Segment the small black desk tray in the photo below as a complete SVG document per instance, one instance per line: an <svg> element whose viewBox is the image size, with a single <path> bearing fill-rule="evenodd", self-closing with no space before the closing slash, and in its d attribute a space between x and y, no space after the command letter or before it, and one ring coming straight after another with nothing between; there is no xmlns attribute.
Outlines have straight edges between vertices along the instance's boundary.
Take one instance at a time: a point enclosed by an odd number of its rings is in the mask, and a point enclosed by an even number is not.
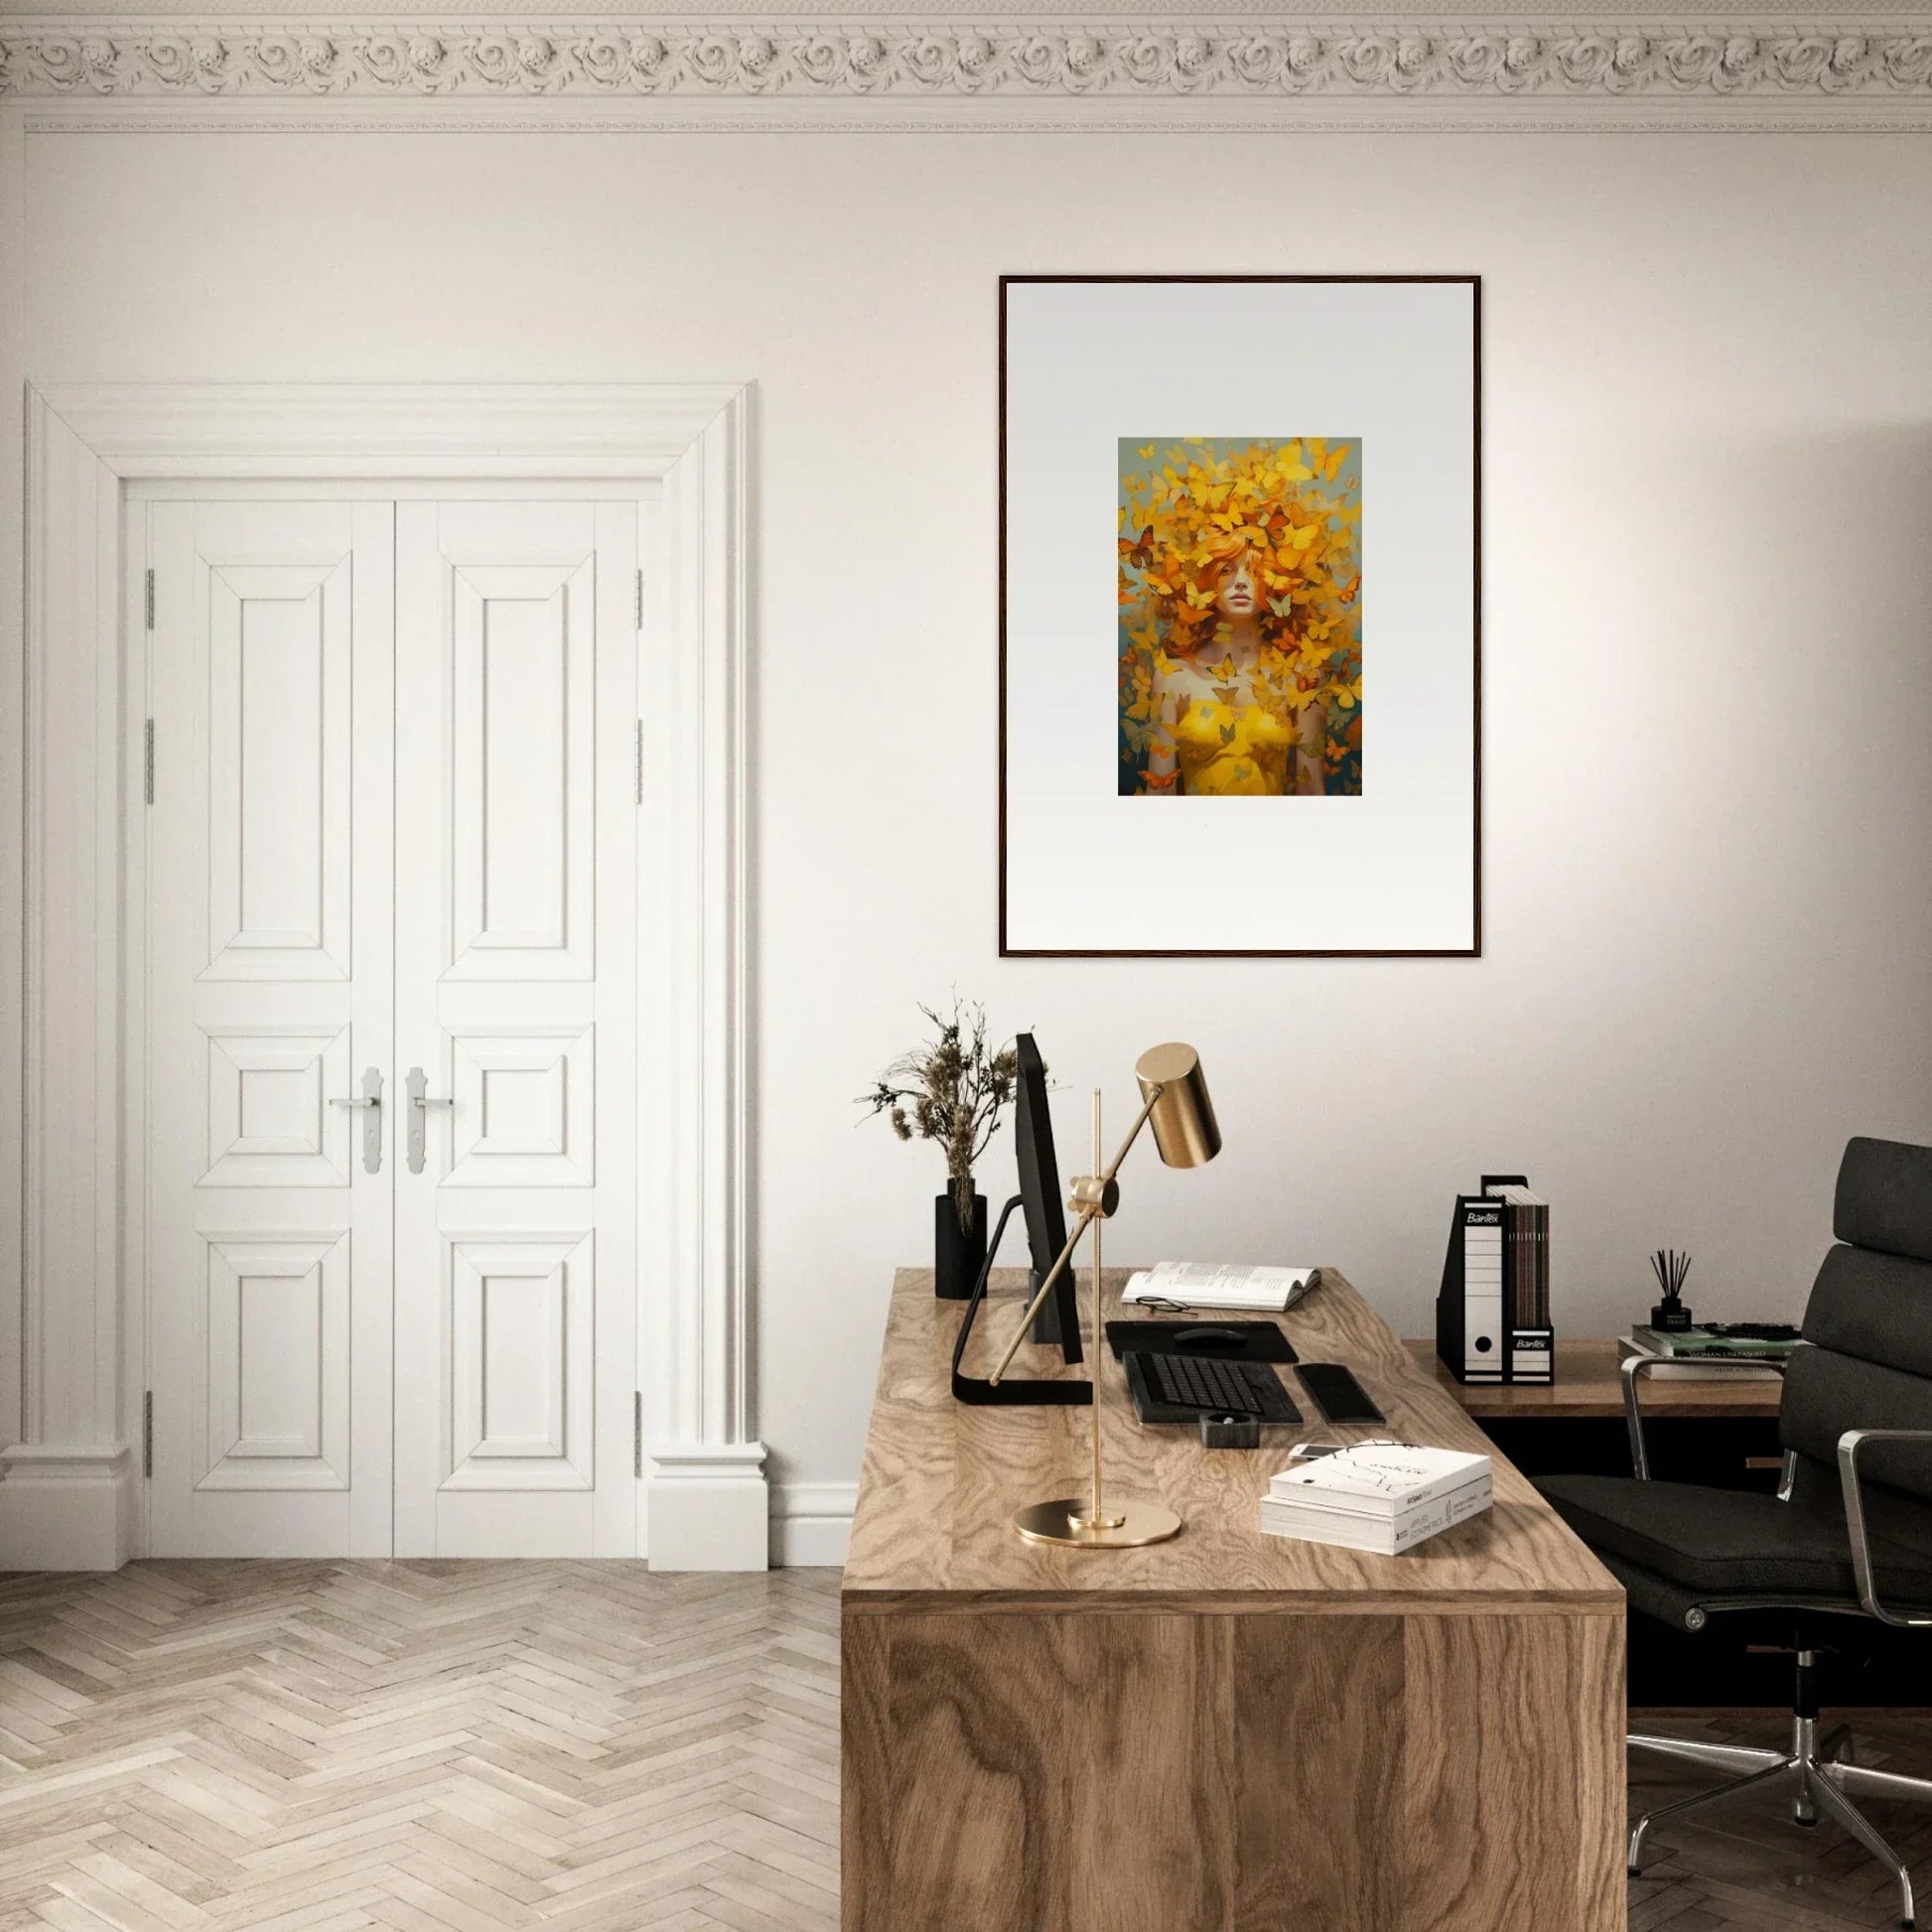
<svg viewBox="0 0 1932 1932"><path fill-rule="evenodd" d="M1116 1360L1129 1350L1205 1358L1293 1364L1300 1358L1277 1324L1266 1320L1220 1320L1210 1316L1183 1320L1117 1320L1106 1323L1106 1332ZM1233 1339L1184 1343L1177 1337L1206 1329L1227 1330Z"/></svg>

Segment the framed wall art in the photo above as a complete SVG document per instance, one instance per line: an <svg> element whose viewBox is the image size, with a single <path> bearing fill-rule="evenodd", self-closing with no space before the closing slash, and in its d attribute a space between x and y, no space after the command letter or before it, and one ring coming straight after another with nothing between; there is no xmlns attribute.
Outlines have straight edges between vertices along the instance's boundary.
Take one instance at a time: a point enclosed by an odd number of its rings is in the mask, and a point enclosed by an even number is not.
<svg viewBox="0 0 1932 1932"><path fill-rule="evenodd" d="M1479 277L1263 277L1010 276L1001 280L1000 928L1003 955L1476 955L1479 951Z"/></svg>

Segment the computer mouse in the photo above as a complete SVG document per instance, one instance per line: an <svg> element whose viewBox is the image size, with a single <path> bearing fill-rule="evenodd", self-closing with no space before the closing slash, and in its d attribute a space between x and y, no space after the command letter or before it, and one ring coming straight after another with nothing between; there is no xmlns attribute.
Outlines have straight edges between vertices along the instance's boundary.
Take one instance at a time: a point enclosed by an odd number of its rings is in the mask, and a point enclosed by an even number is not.
<svg viewBox="0 0 1932 1932"><path fill-rule="evenodd" d="M1233 1344L1239 1346L1244 1345L1244 1337L1238 1329L1224 1326L1198 1326L1176 1330L1172 1337L1174 1346L1184 1348L1203 1348Z"/></svg>

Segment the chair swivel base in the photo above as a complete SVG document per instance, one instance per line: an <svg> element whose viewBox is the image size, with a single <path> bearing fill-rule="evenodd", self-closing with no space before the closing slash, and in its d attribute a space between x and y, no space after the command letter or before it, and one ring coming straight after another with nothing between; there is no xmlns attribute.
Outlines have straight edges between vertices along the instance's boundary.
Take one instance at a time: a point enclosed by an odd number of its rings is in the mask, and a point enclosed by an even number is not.
<svg viewBox="0 0 1932 1932"><path fill-rule="evenodd" d="M1639 1734L1629 1735L1627 1743L1701 1765L1741 1773L1730 1782L1646 1813L1638 1819L1629 1837L1627 1866L1636 1876L1647 1833L1654 1827L1748 1792L1763 1794L1783 1787L1791 1792L1794 1823L1815 1826L1821 1814L1837 1823L1892 1873L1900 1891L1900 1925L1914 1927L1914 1893L1906 1864L1857 1807L1849 1794L1932 1801L1932 1781L1858 1766L1847 1726L1839 1725L1820 1739L1815 1717L1794 1716L1790 1752Z"/></svg>

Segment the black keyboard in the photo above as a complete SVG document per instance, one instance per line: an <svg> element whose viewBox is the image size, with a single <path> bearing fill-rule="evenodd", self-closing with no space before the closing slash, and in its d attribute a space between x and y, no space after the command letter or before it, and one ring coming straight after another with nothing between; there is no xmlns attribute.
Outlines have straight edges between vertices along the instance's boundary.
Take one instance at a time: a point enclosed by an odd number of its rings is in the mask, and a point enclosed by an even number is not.
<svg viewBox="0 0 1932 1932"><path fill-rule="evenodd" d="M1273 1368L1265 1363L1132 1351L1125 1356L1130 1382L1138 1398L1144 1391L1146 1401L1140 1404L1144 1420L1173 1420L1148 1413L1151 1407L1186 1411L1189 1419L1198 1414L1235 1415L1269 1423L1298 1424L1304 1419Z"/></svg>

